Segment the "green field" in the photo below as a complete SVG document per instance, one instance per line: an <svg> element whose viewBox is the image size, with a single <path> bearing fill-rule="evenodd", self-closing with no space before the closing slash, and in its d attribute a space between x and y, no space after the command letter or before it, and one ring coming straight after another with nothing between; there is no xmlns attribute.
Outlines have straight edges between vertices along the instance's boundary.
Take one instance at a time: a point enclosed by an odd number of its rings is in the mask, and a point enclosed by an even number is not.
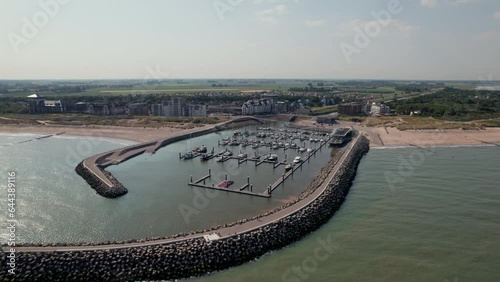
<svg viewBox="0 0 500 282"><path fill-rule="evenodd" d="M111 85L106 88L101 87L97 88L90 88L83 92L60 93L41 91L37 92L48 97L53 96L92 96L101 95L110 96L134 94L138 95L143 94L173 94L209 92L233 92L237 93L243 91L250 91L254 90L258 91L287 90L293 87L302 87L308 83L301 81L260 81L243 83L232 81L220 80L214 88L211 83L204 81L191 81L184 83L178 83L174 81L166 81L156 84L150 84L143 82L136 82L132 83L132 87L123 88L118 85ZM0 95L0 97L25 97L36 92L29 90ZM19 90L14 88L9 91ZM223 84L222 88L218 84Z"/></svg>

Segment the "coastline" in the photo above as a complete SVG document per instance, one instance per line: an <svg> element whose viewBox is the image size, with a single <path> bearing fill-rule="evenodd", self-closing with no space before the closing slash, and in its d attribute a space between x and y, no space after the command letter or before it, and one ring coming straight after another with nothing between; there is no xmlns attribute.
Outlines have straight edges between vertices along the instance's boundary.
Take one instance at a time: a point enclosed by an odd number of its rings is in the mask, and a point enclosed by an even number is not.
<svg viewBox="0 0 500 282"><path fill-rule="evenodd" d="M430 146L448 147L463 146L486 145L489 143L500 143L500 128L488 128L481 130L462 130L458 129L446 130L409 130L401 131L395 128L369 127L354 126L355 129L365 132L369 135L370 143L370 147L376 148L410 147L413 145L425 147ZM128 127L110 126L59 126L51 125L29 126L20 126L2 125L0 128L0 133L13 134L39 134L43 135L56 134L63 132L62 136L73 136L98 137L125 140L131 141L139 143L171 137L184 133L192 132L210 128L214 125L206 125L191 129L183 129L167 127L157 128ZM341 124L341 126L347 126L351 124Z"/></svg>
<svg viewBox="0 0 500 282"><path fill-rule="evenodd" d="M94 247L86 245L79 247L70 247L64 250L59 246L52 251L51 247L45 246L18 252L17 257L19 261L16 278L43 281L48 279L53 281L84 280L173 280L199 276L243 264L274 250L280 249L300 239L317 229L331 218L343 203L356 175L359 162L369 149L368 140L360 135L351 144L337 162L329 163L327 171L322 170L327 176L317 176L323 179L317 188L296 204L269 215L269 220L248 221L229 227L218 229L220 237L215 240L207 240L199 236L180 238L171 242L162 242L148 243L141 240L135 244ZM132 272L122 272L123 265L139 270ZM40 262L36 264L26 264L32 261ZM52 275L57 272L57 276Z"/></svg>
<svg viewBox="0 0 500 282"><path fill-rule="evenodd" d="M409 130L401 131L396 128L386 128L378 127L378 128L354 126L354 128L365 132L369 135L371 148L386 148L419 146L424 147L448 147L465 146L494 145L500 143L500 128L488 128L481 130L462 130L458 129L446 130Z"/></svg>
<svg viewBox="0 0 500 282"><path fill-rule="evenodd" d="M158 128L125 127L113 126L90 126L86 127L82 126L59 126L51 125L29 126L18 126L2 125L0 128L0 133L13 134L38 134L43 135L58 134L64 132L63 136L96 137L118 139L132 141L140 143L163 138L167 138L183 132L187 132L211 127L212 125L207 125L191 129L181 129L168 127Z"/></svg>

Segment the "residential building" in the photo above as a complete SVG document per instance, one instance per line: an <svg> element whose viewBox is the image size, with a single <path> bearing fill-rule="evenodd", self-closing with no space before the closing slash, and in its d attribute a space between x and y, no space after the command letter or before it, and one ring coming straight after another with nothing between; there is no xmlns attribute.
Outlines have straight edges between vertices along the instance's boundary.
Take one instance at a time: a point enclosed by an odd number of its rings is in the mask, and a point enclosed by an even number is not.
<svg viewBox="0 0 500 282"><path fill-rule="evenodd" d="M378 116L382 115L386 115L390 113L390 108L384 104L379 104L373 103L371 107L371 109L370 113L373 115Z"/></svg>
<svg viewBox="0 0 500 282"><path fill-rule="evenodd" d="M363 107L361 104L355 103L351 103L347 104L339 104L338 107L338 113L344 115L356 115L363 114Z"/></svg>
<svg viewBox="0 0 500 282"><path fill-rule="evenodd" d="M33 94L28 96L28 102L29 112L33 114L42 113L61 113L66 112L66 106L63 101L59 100L47 100L42 96L38 94Z"/></svg>
<svg viewBox="0 0 500 282"><path fill-rule="evenodd" d="M110 115L110 110L108 105L104 103L92 103L88 105L88 114L93 115L101 116L105 116Z"/></svg>
<svg viewBox="0 0 500 282"><path fill-rule="evenodd" d="M269 114L273 112L273 105L272 100L261 99L257 101L255 101L251 100L247 102L244 103L242 107L242 114L245 115L254 115L265 114Z"/></svg>
<svg viewBox="0 0 500 282"><path fill-rule="evenodd" d="M133 103L135 104L130 104L128 107L128 114L131 115L137 115L141 116L149 115L149 105L148 105L144 103Z"/></svg>

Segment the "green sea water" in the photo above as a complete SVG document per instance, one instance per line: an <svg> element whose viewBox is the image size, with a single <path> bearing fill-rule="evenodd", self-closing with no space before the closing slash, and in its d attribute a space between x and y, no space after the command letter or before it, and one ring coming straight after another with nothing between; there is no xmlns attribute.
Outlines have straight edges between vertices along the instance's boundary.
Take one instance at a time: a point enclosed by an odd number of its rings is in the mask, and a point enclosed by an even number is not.
<svg viewBox="0 0 500 282"><path fill-rule="evenodd" d="M192 280L197 282L246 281L437 281L441 282L500 281L500 147L459 147L453 148L436 148L433 153L413 148L385 149L372 149L360 164L358 174L346 201L339 212L325 225L302 240L284 249L273 252L254 262L222 272ZM403 162L422 153L425 157L414 164L413 169L402 170L405 181L391 187L385 176L398 175Z"/></svg>
<svg viewBox="0 0 500 282"><path fill-rule="evenodd" d="M361 161L355 181L345 203L333 218L321 228L291 246L271 253L253 262L191 281L446 281L450 282L473 281L500 281L500 148L491 146L438 148L431 152L413 148L372 149ZM73 171L76 164L85 157L131 143L124 141L98 138L58 137L17 144L34 136L0 135L0 201L5 204L6 173L10 170L17 170L19 228L17 232L18 240L30 242L69 242L140 238L148 236L159 236L166 232L190 228L200 223L208 225L258 213L265 209L272 208L301 190L328 159L322 154L294 179L293 184L278 190L271 201L222 194L211 200L201 216L193 217L189 225L182 221L175 223L171 219L180 217L176 206L183 202L190 204L195 197L194 191L183 183L169 182L177 164L189 168L182 172L183 178L204 173L208 167L200 167L197 161L182 163L175 158L179 152L194 146L213 144L220 136L208 136L185 143L177 143L153 155L145 155L111 169L129 188L130 193L120 199L106 199L99 196ZM0 239L4 242L7 231L4 227L6 212L3 204L0 217L2 221ZM240 184L248 174L243 165L243 173L231 176ZM141 169L152 176L157 175L156 179L145 181L141 177ZM277 176L261 167L259 171L271 179ZM411 167L404 166L405 162L414 163ZM270 182L264 178L257 181Z"/></svg>

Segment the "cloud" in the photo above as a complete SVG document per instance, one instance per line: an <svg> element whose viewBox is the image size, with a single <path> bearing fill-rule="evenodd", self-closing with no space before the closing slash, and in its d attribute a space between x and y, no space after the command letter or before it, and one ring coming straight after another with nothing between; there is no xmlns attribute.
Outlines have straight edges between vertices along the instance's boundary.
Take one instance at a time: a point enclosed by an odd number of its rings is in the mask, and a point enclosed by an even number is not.
<svg viewBox="0 0 500 282"><path fill-rule="evenodd" d="M421 27L414 25L410 24L404 21L395 19L387 21L379 22L375 20L366 21L359 19L343 22L338 25L332 35L339 37L354 36L357 29L364 31L368 28L375 26L380 26L382 33L393 35L405 36L406 37L411 36L414 32L419 30Z"/></svg>
<svg viewBox="0 0 500 282"><path fill-rule="evenodd" d="M257 20L264 22L272 23L274 24L278 22L278 18L282 16L282 15L286 13L286 6L284 5L277 5L275 7L257 12L256 15Z"/></svg>
<svg viewBox="0 0 500 282"><path fill-rule="evenodd" d="M498 20L500 20L500 11L498 11L494 13L494 18Z"/></svg>
<svg viewBox="0 0 500 282"><path fill-rule="evenodd" d="M304 24L308 27L317 27L324 26L326 23L326 21L322 19L317 19L319 20L308 20L304 21Z"/></svg>
<svg viewBox="0 0 500 282"><path fill-rule="evenodd" d="M433 7L436 6L437 2L437 0L420 0L420 4L423 6L429 7Z"/></svg>

